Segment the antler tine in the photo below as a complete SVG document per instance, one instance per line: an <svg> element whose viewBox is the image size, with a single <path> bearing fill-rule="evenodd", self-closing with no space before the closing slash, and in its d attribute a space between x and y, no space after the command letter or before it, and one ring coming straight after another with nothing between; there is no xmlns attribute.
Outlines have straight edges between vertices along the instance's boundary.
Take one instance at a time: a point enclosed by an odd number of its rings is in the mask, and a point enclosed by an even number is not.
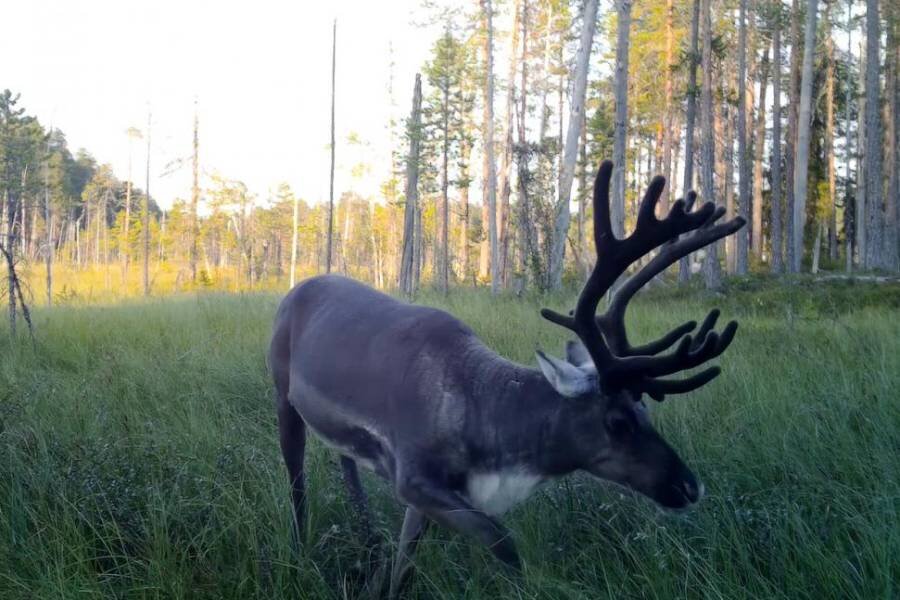
<svg viewBox="0 0 900 600"><path fill-rule="evenodd" d="M681 394L690 392L707 384L721 373L720 367L711 367L690 377L678 380L646 379L642 382L643 384L642 389L653 399L660 402L664 400L666 394Z"/></svg>
<svg viewBox="0 0 900 600"><path fill-rule="evenodd" d="M619 356L656 355L663 352L696 327L696 321L691 321L683 324L656 341L637 347L630 346L625 328L624 317L629 302L636 293L653 278L680 258L679 241L671 241L660 253L639 271L628 279L618 290L605 314L597 317L598 324L611 347ZM645 195L641 209L644 227L653 222L662 223L655 218L654 209L665 182L664 178L656 177ZM707 203L702 209L707 216L701 223L693 222L697 231L707 229L725 214L725 208L712 208L712 203ZM680 219L686 204L679 199L666 219ZM697 195L691 191L688 195L688 205L693 205ZM729 233L727 228L716 233L722 233L723 237ZM705 337L707 329L700 338ZM641 226L640 216L638 226Z"/></svg>

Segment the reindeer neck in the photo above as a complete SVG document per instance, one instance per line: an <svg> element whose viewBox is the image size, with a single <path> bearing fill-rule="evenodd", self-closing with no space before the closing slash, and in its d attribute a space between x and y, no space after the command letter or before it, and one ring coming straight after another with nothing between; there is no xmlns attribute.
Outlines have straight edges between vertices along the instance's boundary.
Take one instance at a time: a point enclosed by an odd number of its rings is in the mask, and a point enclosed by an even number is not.
<svg viewBox="0 0 900 600"><path fill-rule="evenodd" d="M510 361L479 344L468 353L464 362L468 377L465 390L471 416L469 428L475 439L479 439L483 445L485 459L488 468L522 467L547 477L564 475L578 468L569 433L575 409L572 401L557 394L539 371Z"/></svg>

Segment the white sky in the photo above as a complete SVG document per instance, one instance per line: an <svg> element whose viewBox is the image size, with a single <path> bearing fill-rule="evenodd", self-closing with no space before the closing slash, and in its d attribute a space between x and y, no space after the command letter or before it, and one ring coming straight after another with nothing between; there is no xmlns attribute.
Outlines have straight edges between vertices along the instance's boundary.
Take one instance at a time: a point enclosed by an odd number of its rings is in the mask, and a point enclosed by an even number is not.
<svg viewBox="0 0 900 600"><path fill-rule="evenodd" d="M151 155L151 191L164 208L176 197L189 197L190 164L170 175L160 177L169 161L190 156L194 97L199 101L202 170L206 180L213 173L244 181L263 201L279 181L287 181L301 197L314 202L328 198L331 20L338 18L337 149L336 199L348 185L352 166L365 151L374 176L353 186L362 193L374 193L387 172L389 44L394 48L394 92L398 118L408 112L414 74L427 56L434 32L411 22L419 0L321 2L317 1L231 0L23 0L4 6L4 32L0 39L0 86L21 93L21 104L46 126L53 125L65 131L72 152L83 146L101 163L110 162L119 177L127 177L128 145L125 130L130 126L146 129L148 102L153 114L153 147ZM134 181L144 188L145 147L140 140L134 145ZM344 140L353 131L371 145L352 154Z"/></svg>

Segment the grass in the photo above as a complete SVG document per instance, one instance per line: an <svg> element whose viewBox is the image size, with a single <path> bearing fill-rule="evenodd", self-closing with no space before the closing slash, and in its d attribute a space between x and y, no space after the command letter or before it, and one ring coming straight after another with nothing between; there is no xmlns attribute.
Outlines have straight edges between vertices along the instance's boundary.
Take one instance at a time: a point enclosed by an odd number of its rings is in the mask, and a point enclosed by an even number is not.
<svg viewBox="0 0 900 600"><path fill-rule="evenodd" d="M629 317L638 342L720 304L726 317L742 320L737 339L722 361L725 373L707 388L653 407L658 426L708 486L708 496L694 512L676 516L660 512L648 502L578 475L548 486L504 519L515 534L526 565L524 582L510 582L485 550L441 528L433 528L421 546L409 598L892 598L900 596L900 400L900 286L801 280L787 286L756 278L733 286L725 297L711 298L697 291L654 290L637 300ZM286 477L278 450L271 387L263 359L277 297L271 294L189 296L103 306L71 306L36 310L37 347L24 340L0 356L0 598L341 598L355 595L354 569L362 557L334 454L315 441L309 454L310 522L299 563L292 552ZM564 309L572 298L492 298L479 291L454 291L446 300L428 296L422 301L444 306L474 327L488 345L512 359L531 363L534 347L561 348L565 332L541 320L536 311L544 304ZM401 510L384 484L368 476L366 482L389 550L400 526Z"/></svg>

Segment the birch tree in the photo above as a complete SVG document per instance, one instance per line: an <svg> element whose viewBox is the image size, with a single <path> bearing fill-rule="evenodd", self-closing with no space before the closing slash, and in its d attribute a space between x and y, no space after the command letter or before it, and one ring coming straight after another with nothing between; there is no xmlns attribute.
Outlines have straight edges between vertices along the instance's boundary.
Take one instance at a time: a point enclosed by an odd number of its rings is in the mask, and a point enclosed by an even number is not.
<svg viewBox="0 0 900 600"><path fill-rule="evenodd" d="M628 118L628 66L631 20L632 0L615 0L617 20L617 41L615 65L615 110L613 160L611 216L613 233L618 237L624 237L625 199L625 182L626 150Z"/></svg>
<svg viewBox="0 0 900 600"><path fill-rule="evenodd" d="M699 28L701 0L694 0L692 10L689 57L689 68L686 95L686 123L685 146L685 161L682 191L686 198L693 186L694 152L694 134L698 86L697 85L697 67L700 60L699 45ZM690 256L685 256L679 260L679 282L684 283L688 281L691 275Z"/></svg>
<svg viewBox="0 0 900 600"><path fill-rule="evenodd" d="M561 288L565 248L570 222L570 208L571 190L574 178L579 139L585 115L585 100L589 62L596 24L597 0L585 0L580 45L576 55L573 87L570 103L568 126L563 154L563 163L559 187L559 197L557 202L554 237L550 265L550 282L553 289Z"/></svg>
<svg viewBox="0 0 900 600"><path fill-rule="evenodd" d="M483 202L488 208L488 239L490 247L490 268L491 290L492 294L499 294L500 287L497 224L496 185L496 167L494 157L494 133L493 110L494 87L493 66L493 11L492 0L482 0L482 5L486 30L485 41L485 82L484 105L484 159L487 166L485 176Z"/></svg>
<svg viewBox="0 0 900 600"><path fill-rule="evenodd" d="M711 0L702 0L702 59L703 80L701 94L701 183L702 197L704 201L712 201L715 196L714 176L715 156L715 144L712 90L713 85L712 70L712 35ZM704 279L707 289L716 290L721 289L721 269L718 257L717 244L707 245L703 266Z"/></svg>
<svg viewBox="0 0 900 600"><path fill-rule="evenodd" d="M763 159L765 152L766 128L766 100L770 66L768 42L767 42L759 70L760 90L758 105L754 148L753 173L752 178L753 186L751 251L758 261L762 258L763 244Z"/></svg>

